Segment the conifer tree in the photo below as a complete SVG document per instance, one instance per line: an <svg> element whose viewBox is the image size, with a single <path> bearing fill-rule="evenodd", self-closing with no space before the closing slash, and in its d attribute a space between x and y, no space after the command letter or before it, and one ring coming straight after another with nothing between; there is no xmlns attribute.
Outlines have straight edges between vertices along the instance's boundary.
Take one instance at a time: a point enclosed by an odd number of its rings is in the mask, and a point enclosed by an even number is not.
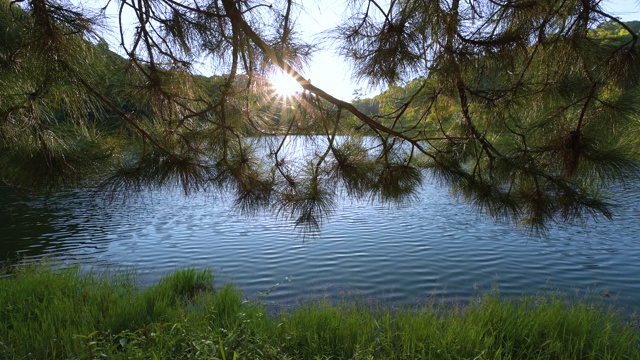
<svg viewBox="0 0 640 360"><path fill-rule="evenodd" d="M496 218L541 229L551 221L569 221L589 216L611 216L611 207L603 193L615 183L638 175L638 86L640 66L637 28L606 13L600 0L434 0L350 1L345 22L328 35L352 66L358 78L389 88L386 102L367 108L379 111L374 114L335 97L312 84L300 74L317 45L300 40L296 19L303 6L291 0L270 3L248 0L118 0L119 26L111 30L120 37L122 58L99 38L105 9L92 10L63 0L0 0L0 164L0 177L5 184L31 187L96 186L113 191L139 191L154 187L181 186L185 193L211 188L235 194L237 208L248 213L268 208L302 226L318 226L333 209L338 194L400 204L413 200L424 180L437 179L480 210ZM269 88L268 74L278 68L296 79L303 89L285 105ZM306 159L293 161L286 149L290 136L313 135ZM215 75L209 78L194 75L196 64L204 59ZM131 13L135 25L125 26Z"/></svg>

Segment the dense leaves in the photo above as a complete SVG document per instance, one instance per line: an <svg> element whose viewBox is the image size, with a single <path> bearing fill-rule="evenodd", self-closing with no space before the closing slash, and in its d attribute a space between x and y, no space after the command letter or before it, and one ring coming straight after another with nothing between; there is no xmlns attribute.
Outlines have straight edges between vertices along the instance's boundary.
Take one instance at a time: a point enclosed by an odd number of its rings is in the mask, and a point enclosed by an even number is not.
<svg viewBox="0 0 640 360"><path fill-rule="evenodd" d="M638 86L640 66L637 22L623 23L604 12L600 0L468 1L350 1L346 21L328 36L339 44L337 51L352 63L357 77L389 88L375 99L359 99L353 104L339 100L313 85L298 72L317 46L300 41L296 18L301 8L290 0L268 5L247 0L195 1L118 1L119 26L103 22L104 9L91 10L58 0L0 1L0 176L5 184L38 188L100 185L114 192L142 191L157 186L181 186L186 193L211 188L236 194L236 206L246 214L268 208L302 226L318 226L333 211L336 197L343 193L353 197L402 204L413 199L425 179L438 179L463 198L495 218L542 228L551 221L569 221L589 216L612 216L605 195L611 184L638 175ZM272 91L266 78L276 67L292 75L305 90L285 99ZM117 54L109 49L100 26L104 26L122 42ZM304 150L292 145L305 135L312 144ZM203 61L215 77L198 76Z"/></svg>

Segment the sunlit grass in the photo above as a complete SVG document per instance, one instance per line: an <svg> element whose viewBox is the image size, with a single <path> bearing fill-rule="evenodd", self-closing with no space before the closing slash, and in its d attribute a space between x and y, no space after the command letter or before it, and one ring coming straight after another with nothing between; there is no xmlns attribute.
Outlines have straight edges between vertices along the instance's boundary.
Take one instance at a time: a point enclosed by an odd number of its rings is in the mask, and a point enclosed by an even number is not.
<svg viewBox="0 0 640 360"><path fill-rule="evenodd" d="M137 286L134 272L99 276L81 273L76 269L56 271L41 264L23 268L0 281L0 358L7 359L155 359L434 359L470 358L475 359L640 359L638 326L622 317L616 310L586 299L571 300L558 294L503 300L496 291L480 296L467 305L449 305L433 301L423 306L392 311L383 306L318 300L279 315L269 314L261 304L244 300L242 294L230 284L216 289L210 271L178 270L152 286L142 289Z"/></svg>

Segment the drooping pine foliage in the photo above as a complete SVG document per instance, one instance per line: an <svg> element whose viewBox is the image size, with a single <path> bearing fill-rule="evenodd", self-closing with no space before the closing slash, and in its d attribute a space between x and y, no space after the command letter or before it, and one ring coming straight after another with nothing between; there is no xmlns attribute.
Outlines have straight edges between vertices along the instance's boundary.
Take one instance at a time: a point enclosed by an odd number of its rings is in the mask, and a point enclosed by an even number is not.
<svg viewBox="0 0 640 360"><path fill-rule="evenodd" d="M246 213L268 208L302 226L318 226L334 207L335 197L343 193L353 197L402 203L413 199L427 174L432 174L463 198L495 218L541 227L551 221L612 214L604 194L610 184L638 175L638 86L640 66L637 25L622 23L602 10L604 4L597 0L469 1L351 1L347 8L353 12L331 35L360 78L390 87L384 95L350 104L335 98L299 75L315 47L299 40L296 18L302 8L291 0L268 5L248 0L192 1L118 1L120 25L111 32L120 37L122 57L112 52L98 36L103 13L58 0L0 1L0 6L0 124L0 176L6 184L34 187L100 185L113 191L136 191L159 186L180 186L187 193L207 188L235 193L237 207ZM291 98L280 98L269 89L267 75L278 67L298 80L304 91ZM306 152L290 148L292 135L312 135ZM204 62L218 75L208 78L193 75L196 63Z"/></svg>
<svg viewBox="0 0 640 360"><path fill-rule="evenodd" d="M552 219L573 220L587 214L611 216L607 204L600 191L613 181L637 175L637 154L638 86L639 57L637 31L603 12L596 1L591 1L463 2L454 2L403 1L379 15L369 8L339 30L349 35L341 52L350 57L360 76L376 81L400 81L404 72L423 76L409 84L401 94L388 94L380 109L390 127L399 129L413 140L425 144L428 166L458 194L494 217L521 221L540 228ZM401 46L390 40L388 48L371 49L386 43L372 41L372 28L376 28L375 37L399 36L405 39ZM399 29L415 34L411 38L394 34ZM411 52L399 64L394 55ZM361 30L364 23L376 24ZM381 72L371 73L373 68L381 68Z"/></svg>

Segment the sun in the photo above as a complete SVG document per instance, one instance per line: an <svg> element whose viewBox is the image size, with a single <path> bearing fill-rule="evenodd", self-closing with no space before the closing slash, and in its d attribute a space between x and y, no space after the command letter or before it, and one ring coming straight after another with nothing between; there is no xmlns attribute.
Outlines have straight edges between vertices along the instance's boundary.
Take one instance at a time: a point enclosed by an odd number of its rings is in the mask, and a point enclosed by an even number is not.
<svg viewBox="0 0 640 360"><path fill-rule="evenodd" d="M279 71L280 72L275 72L269 76L269 80L273 89L275 93L283 97L291 97L296 93L301 91L302 89L301 85L290 75L286 73Z"/></svg>

